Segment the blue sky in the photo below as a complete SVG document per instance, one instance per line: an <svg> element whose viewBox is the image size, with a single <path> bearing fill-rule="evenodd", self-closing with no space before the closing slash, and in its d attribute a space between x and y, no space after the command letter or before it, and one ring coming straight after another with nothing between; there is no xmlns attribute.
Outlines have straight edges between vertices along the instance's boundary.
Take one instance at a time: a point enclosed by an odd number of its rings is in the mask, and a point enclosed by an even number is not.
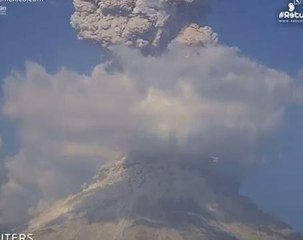
<svg viewBox="0 0 303 240"><path fill-rule="evenodd" d="M70 26L69 19L73 10L71 1L57 1L45 0L44 3L32 4L8 4L8 16L0 16L0 79L4 78L13 69L22 69L26 60L36 61L46 67L49 72L54 72L63 66L67 67L81 73L89 72L102 58L99 48L93 44L77 40L75 31ZM271 1L267 0L239 1L241 0L226 1L218 0L214 5L211 13L205 21L219 34L220 42L225 45L236 46L241 50L242 54L270 67L284 71L295 76L303 66L302 61L303 49L302 45L303 35L303 24L279 24L277 17L278 11L286 9L288 1L282 0ZM303 109L299 106L295 106L288 110L285 123L281 130L272 138L272 146L264 152L268 159L272 160L250 176L243 186L242 193L249 196L260 206L265 210L277 216L290 224L294 227L303 231L303 191L301 185L303 181L303 162L301 158L303 151L301 146L303 118ZM0 132L4 139L5 146L8 153L12 155L18 146L16 124L0 119Z"/></svg>
<svg viewBox="0 0 303 240"><path fill-rule="evenodd" d="M215 4L207 22L219 35L221 43L228 45L236 46L241 50L242 54L256 60L261 63L273 68L285 71L294 76L296 76L302 67L303 43L303 24L281 24L277 22L277 15L280 10L286 10L289 1L281 0L274 1L264 0L245 1L235 0L233 1L219 1ZM302 159L303 151L302 146L303 128L303 109L299 106L295 106L288 110L287 116L283 127L278 134L273 137L271 148L266 150L266 155L271 161L249 177L242 188L242 193L249 196L260 206L267 211L279 217L294 227L303 231L303 190L301 186L303 182L303 163Z"/></svg>

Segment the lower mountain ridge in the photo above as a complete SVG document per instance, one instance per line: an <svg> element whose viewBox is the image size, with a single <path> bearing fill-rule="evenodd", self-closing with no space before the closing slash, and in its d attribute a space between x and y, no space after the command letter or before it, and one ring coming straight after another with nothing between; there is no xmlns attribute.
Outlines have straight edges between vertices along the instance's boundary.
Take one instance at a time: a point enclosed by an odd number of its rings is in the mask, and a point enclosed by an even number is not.
<svg viewBox="0 0 303 240"><path fill-rule="evenodd" d="M28 224L26 231L34 233L37 240L56 240L60 239L71 240L303 240L303 236L293 231L290 227L271 216L266 214L261 211L245 197L239 195L238 185L217 177L212 171L217 161L208 161L204 166L174 161L144 160L136 160L130 157L125 157L104 166L90 184L85 185L79 193L57 202L51 207L32 219Z"/></svg>

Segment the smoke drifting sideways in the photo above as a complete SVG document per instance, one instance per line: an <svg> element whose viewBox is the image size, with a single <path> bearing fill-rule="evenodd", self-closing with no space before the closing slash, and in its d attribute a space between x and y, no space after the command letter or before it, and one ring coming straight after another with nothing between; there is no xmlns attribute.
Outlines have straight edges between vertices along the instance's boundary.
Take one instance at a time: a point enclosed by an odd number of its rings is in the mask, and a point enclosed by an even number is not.
<svg viewBox="0 0 303 240"><path fill-rule="evenodd" d="M158 57L143 56L140 52L123 47L113 48L114 53L119 59L122 70L109 72L106 64L97 65L90 75L82 75L70 70L64 69L54 74L47 73L43 66L33 63L27 63L25 73L16 72L10 75L4 83L5 103L2 110L7 117L17 119L20 124L21 148L18 154L6 161L8 181L2 188L2 195L0 201L0 224L13 224L48 206L52 202L76 191L83 182L88 181L98 168L108 159L130 154L143 156L142 161L148 158L163 161L174 161L174 157L182 156L182 163L187 167L193 166L191 160L201 166L219 159L215 168L220 178L230 170L236 176L255 163L260 153L258 149L266 144L266 139L282 122L285 109L296 100L299 88L291 77L284 73L265 67L239 55L237 49L220 46L211 46L197 50L175 41L169 45L167 52Z"/></svg>
<svg viewBox="0 0 303 240"><path fill-rule="evenodd" d="M140 49L143 53L155 55L161 52L166 48L168 43L177 36L182 29L193 23L198 23L203 15L209 10L209 0L74 0L75 11L71 19L71 24L78 32L80 38L94 41L106 48L110 46L119 45L123 45ZM207 28L204 35L208 37L214 43L217 41L216 34L212 33L210 28Z"/></svg>

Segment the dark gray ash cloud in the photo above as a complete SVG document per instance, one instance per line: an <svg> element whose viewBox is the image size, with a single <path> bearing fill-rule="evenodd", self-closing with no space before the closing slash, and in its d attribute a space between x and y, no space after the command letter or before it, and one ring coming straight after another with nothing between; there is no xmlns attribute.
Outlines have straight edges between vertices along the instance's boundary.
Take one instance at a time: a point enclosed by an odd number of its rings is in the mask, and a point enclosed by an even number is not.
<svg viewBox="0 0 303 240"><path fill-rule="evenodd" d="M71 19L71 24L78 32L81 39L92 40L100 44L105 47L116 45L123 45L138 48L148 53L156 52L164 49L171 40L175 38L182 29L193 23L198 23L203 15L208 11L210 0L121 0L74 0L75 11ZM204 35L210 34L207 30Z"/></svg>

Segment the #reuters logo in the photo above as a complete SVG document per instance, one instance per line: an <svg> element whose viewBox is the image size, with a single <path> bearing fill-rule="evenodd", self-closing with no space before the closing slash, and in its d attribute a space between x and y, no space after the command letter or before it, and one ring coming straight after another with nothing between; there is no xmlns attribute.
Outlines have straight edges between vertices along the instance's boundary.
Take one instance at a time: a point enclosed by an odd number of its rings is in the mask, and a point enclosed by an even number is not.
<svg viewBox="0 0 303 240"><path fill-rule="evenodd" d="M293 0L293 2L290 2L288 5L288 9L279 13L279 22L284 23L303 23L303 12L299 12L298 9L300 4L301 5L302 4L302 0Z"/></svg>

